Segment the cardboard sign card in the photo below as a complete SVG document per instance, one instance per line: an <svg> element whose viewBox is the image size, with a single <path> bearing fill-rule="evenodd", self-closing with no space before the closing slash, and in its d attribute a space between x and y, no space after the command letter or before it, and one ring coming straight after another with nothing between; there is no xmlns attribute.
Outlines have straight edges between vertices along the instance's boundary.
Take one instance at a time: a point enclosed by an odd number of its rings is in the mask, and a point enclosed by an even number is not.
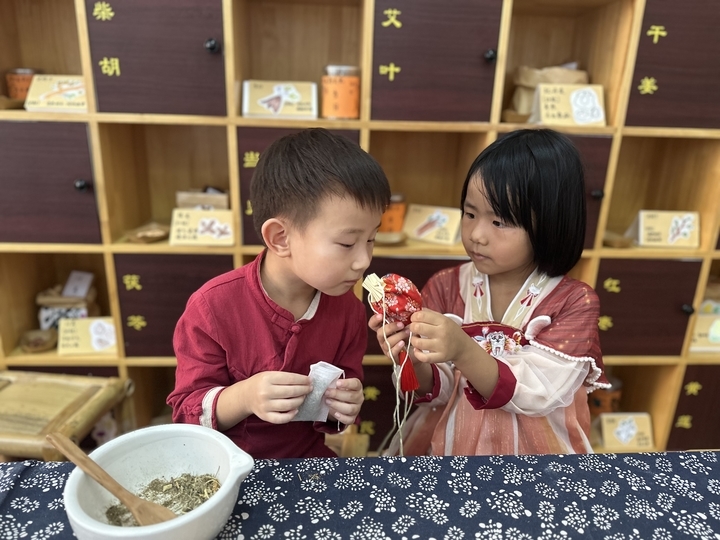
<svg viewBox="0 0 720 540"><path fill-rule="evenodd" d="M531 115L528 122L553 125L606 126L604 108L603 89L602 85L570 84L550 84L544 83L537 85Z"/></svg>
<svg viewBox="0 0 720 540"><path fill-rule="evenodd" d="M698 248L700 243L700 231L699 214L695 212L688 212L641 210L632 224L624 235L633 239L637 245L649 247L665 247Z"/></svg>
<svg viewBox="0 0 720 540"><path fill-rule="evenodd" d="M58 355L108 354L113 355L117 353L115 328L111 317L90 317L79 319L60 319L58 331Z"/></svg>
<svg viewBox="0 0 720 540"><path fill-rule="evenodd" d="M34 75L24 106L28 112L70 112L87 113L87 104L84 80L83 76L65 75Z"/></svg>
<svg viewBox="0 0 720 540"><path fill-rule="evenodd" d="M94 278L94 274L89 272L79 271L73 270L70 274L66 282L62 291L62 297L68 297L85 298L89 291Z"/></svg>
<svg viewBox="0 0 720 540"><path fill-rule="evenodd" d="M230 246L234 245L234 234L231 210L204 210L175 208L173 211L169 244L174 245L183 245Z"/></svg>
<svg viewBox="0 0 720 540"><path fill-rule="evenodd" d="M409 238L435 243L450 245L456 244L460 238L460 226L462 213L459 209L455 208L410 204L407 209L403 230Z"/></svg>
<svg viewBox="0 0 720 540"><path fill-rule="evenodd" d="M317 83L309 82L247 80L243 82L242 115L248 117L281 118L310 119L316 119L318 115L317 96Z"/></svg>
<svg viewBox="0 0 720 540"><path fill-rule="evenodd" d="M690 352L720 352L720 314L709 314L701 313L697 315L690 348Z"/></svg>
<svg viewBox="0 0 720 540"><path fill-rule="evenodd" d="M646 413L604 413L600 415L602 443L605 450L625 452L652 451L654 446L650 414Z"/></svg>

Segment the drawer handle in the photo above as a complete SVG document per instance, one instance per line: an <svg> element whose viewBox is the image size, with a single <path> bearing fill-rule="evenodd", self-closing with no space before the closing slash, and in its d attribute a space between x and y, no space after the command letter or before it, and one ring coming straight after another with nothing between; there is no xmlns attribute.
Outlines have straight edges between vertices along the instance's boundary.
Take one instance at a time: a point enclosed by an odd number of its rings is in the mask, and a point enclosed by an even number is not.
<svg viewBox="0 0 720 540"><path fill-rule="evenodd" d="M695 312L694 307L690 304L683 304L682 307L682 311L687 314L690 315L691 315Z"/></svg>
<svg viewBox="0 0 720 540"><path fill-rule="evenodd" d="M219 53L221 50L221 46L219 42L215 39L214 38L210 38L205 41L204 46L207 51L211 53Z"/></svg>
<svg viewBox="0 0 720 540"><path fill-rule="evenodd" d="M90 190L91 184L90 182L84 179L76 179L73 184L75 189L79 192L86 192Z"/></svg>
<svg viewBox="0 0 720 540"><path fill-rule="evenodd" d="M604 198L604 190L602 189L593 189L590 193L591 197L599 200Z"/></svg>
<svg viewBox="0 0 720 540"><path fill-rule="evenodd" d="M491 48L491 49L486 50L483 55L483 57L487 63L494 63L497 59L497 52L496 50Z"/></svg>

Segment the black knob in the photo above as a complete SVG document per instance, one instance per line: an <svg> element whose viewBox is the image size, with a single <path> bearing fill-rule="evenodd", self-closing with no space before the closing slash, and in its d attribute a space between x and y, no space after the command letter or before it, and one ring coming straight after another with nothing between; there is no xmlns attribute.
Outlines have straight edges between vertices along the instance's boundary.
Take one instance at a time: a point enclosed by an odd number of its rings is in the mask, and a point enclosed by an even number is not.
<svg viewBox="0 0 720 540"><path fill-rule="evenodd" d="M595 199L602 199L604 196L604 190L600 189L592 189L590 193L591 197Z"/></svg>
<svg viewBox="0 0 720 540"><path fill-rule="evenodd" d="M76 179L74 182L74 188L79 192L85 192L89 190L91 185L89 181L82 179Z"/></svg>
<svg viewBox="0 0 720 540"><path fill-rule="evenodd" d="M486 62L488 63L492 63L496 61L497 59L497 51L494 49L489 49L484 52L483 56Z"/></svg>
<svg viewBox="0 0 720 540"><path fill-rule="evenodd" d="M210 38L205 41L204 46L207 51L211 53L217 53L221 51L221 46L219 42L215 39L214 38Z"/></svg>
<svg viewBox="0 0 720 540"><path fill-rule="evenodd" d="M683 304L682 307L682 311L687 314L690 315L691 315L695 312L694 307L690 304Z"/></svg>

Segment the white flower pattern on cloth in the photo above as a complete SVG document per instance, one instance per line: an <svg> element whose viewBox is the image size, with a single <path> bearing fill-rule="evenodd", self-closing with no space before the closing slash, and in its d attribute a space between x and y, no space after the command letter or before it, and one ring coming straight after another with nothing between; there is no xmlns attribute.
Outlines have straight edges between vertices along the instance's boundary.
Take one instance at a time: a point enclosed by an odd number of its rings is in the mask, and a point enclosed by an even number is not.
<svg viewBox="0 0 720 540"><path fill-rule="evenodd" d="M544 540L586 538L602 540L669 540L682 537L691 540L720 540L720 465L718 452L468 457L406 457L259 460L241 488L236 507L217 538L225 540L391 540L398 539L471 540ZM74 538L61 499L66 477L74 467L71 463L46 463L29 461L0 464L0 539L39 540Z"/></svg>

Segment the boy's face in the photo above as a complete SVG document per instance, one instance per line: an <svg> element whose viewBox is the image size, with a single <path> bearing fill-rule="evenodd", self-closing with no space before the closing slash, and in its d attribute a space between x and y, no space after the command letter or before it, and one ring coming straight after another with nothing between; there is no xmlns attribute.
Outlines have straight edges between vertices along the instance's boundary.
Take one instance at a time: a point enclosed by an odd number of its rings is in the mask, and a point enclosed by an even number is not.
<svg viewBox="0 0 720 540"><path fill-rule="evenodd" d="M463 245L478 271L489 275L501 276L518 280L521 285L535 267L533 252L528 233L523 228L505 224L501 218L497 216L486 198L484 186L481 179L476 177L470 180L463 209L462 224L462 239Z"/></svg>
<svg viewBox="0 0 720 540"><path fill-rule="evenodd" d="M381 212L360 207L351 197L342 198L333 196L322 200L317 216L308 223L304 230L291 229L289 239L293 271L302 281L326 294L334 296L342 295L353 287L363 276L371 261L374 241L381 218Z"/></svg>

